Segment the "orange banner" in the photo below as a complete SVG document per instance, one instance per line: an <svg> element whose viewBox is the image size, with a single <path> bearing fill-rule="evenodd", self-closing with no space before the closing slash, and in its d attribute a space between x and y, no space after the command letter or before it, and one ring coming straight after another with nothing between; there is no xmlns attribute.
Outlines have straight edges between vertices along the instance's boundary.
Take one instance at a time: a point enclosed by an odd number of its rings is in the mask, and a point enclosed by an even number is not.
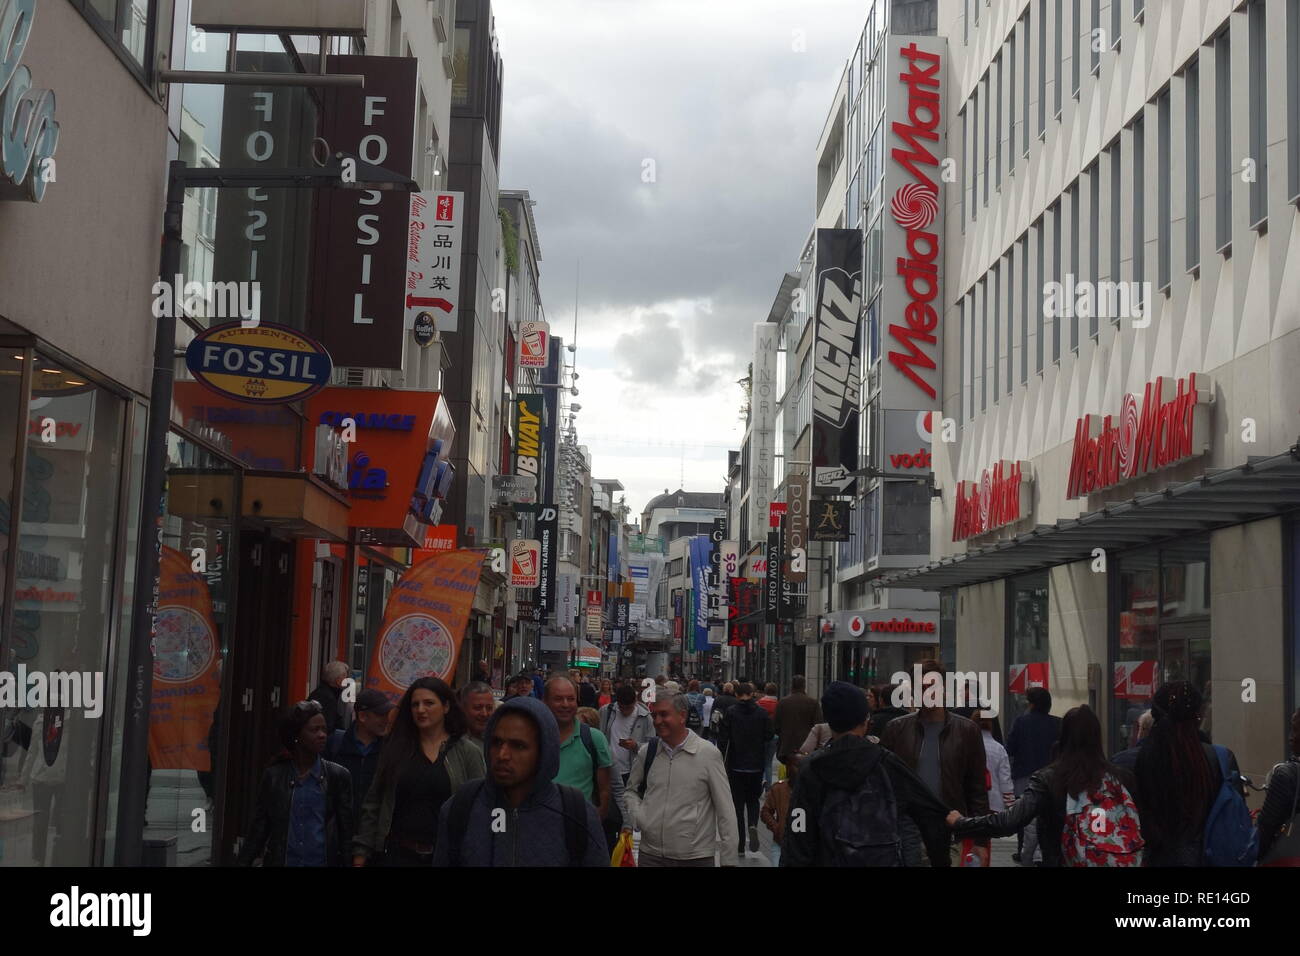
<svg viewBox="0 0 1300 956"><path fill-rule="evenodd" d="M149 728L149 757L153 769L188 769L207 773L213 769L207 741L220 697L221 660L210 590L202 574L193 572L190 559L174 548L163 546L161 556L159 602L155 639L154 675Z"/></svg>
<svg viewBox="0 0 1300 956"><path fill-rule="evenodd" d="M404 572L389 598L368 671L366 687L383 691L395 703L417 677L434 676L451 683L487 551L462 549L436 554Z"/></svg>

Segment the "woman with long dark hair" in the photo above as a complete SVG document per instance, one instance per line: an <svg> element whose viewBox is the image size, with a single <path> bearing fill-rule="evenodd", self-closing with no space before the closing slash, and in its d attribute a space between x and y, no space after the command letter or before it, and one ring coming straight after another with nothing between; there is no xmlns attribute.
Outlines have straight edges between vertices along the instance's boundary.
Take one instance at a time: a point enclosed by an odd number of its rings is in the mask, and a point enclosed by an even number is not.
<svg viewBox="0 0 1300 956"><path fill-rule="evenodd" d="M1151 711L1155 721L1149 738L1136 757L1137 796L1146 848L1143 866L1204 866L1204 832L1209 812L1223 783L1223 776L1213 747L1201 737L1199 726L1203 697L1190 682L1178 681L1163 684L1154 695ZM1229 753L1232 771L1237 769L1236 758Z"/></svg>
<svg viewBox="0 0 1300 956"><path fill-rule="evenodd" d="M1086 807L1103 806L1115 825L1105 841L1108 851L1118 857L1131 857L1122 863L1136 863L1136 849L1141 846L1130 791L1131 778L1128 772L1109 763L1104 754L1100 721L1090 707L1085 705L1071 709L1064 717L1052 762L1031 776L1027 788L1013 805L1002 811L976 817L964 817L954 809L947 819L958 836L1010 836L1033 820L1037 823L1044 868L1071 865L1061 847L1066 821ZM1094 843L1080 848L1075 865L1107 865L1111 862L1094 852Z"/></svg>
<svg viewBox="0 0 1300 956"><path fill-rule="evenodd" d="M363 804L353 850L353 866L361 866L382 853L386 866L430 865L435 847L439 812L443 803L466 781L485 776L483 753L467 736L468 722L455 693L440 679L429 677L417 679L402 697L373 782Z"/></svg>
<svg viewBox="0 0 1300 956"><path fill-rule="evenodd" d="M279 733L284 749L263 774L251 833L242 845L237 862L246 867L262 856L264 866L320 867L344 865L352 837L352 800L349 770L321 757L327 740L326 721L321 704L311 699L297 703L280 721Z"/></svg>

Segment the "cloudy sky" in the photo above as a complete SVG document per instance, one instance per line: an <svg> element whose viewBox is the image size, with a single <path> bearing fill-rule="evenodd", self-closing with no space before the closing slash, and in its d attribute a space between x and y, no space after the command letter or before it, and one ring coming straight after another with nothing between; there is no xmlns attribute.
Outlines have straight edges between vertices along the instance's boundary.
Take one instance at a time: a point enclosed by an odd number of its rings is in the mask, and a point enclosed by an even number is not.
<svg viewBox="0 0 1300 956"><path fill-rule="evenodd" d="M867 3L856 0L492 0L505 71L500 187L530 190L541 246L542 296L554 333L572 340L576 271L580 271L577 340L579 441L591 449L596 477L621 479L634 514L663 489L723 490L728 448L739 448L744 427L738 418L753 323L765 320L785 271L793 270L815 215L815 150L839 77L862 29Z"/></svg>

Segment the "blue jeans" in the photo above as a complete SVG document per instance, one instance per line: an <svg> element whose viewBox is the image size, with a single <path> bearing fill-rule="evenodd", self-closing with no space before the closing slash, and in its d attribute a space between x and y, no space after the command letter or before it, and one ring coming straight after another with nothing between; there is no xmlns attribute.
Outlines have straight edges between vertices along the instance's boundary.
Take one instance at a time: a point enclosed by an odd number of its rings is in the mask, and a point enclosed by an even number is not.
<svg viewBox="0 0 1300 956"><path fill-rule="evenodd" d="M770 788L772 782L773 766L777 741L774 739L766 743L763 776L763 783L765 788Z"/></svg>

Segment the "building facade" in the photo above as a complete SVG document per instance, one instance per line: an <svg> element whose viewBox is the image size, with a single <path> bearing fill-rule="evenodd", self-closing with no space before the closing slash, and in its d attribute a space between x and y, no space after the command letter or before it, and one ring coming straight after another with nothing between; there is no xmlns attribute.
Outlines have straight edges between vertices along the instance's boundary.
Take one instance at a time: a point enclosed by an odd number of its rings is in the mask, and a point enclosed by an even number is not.
<svg viewBox="0 0 1300 956"><path fill-rule="evenodd" d="M931 509L932 562L925 568L893 574L889 583L941 592L955 624L959 667L1005 673L1010 689L1045 683L1063 708L1086 702L1099 712L1111 749L1122 749L1161 682L1191 680L1208 702L1202 727L1235 751L1243 771L1259 778L1283 755L1288 716L1296 704L1296 516L1300 501L1300 387L1293 372L1300 360L1300 155L1297 3L1257 0L1228 6L1203 2L981 4L939 4L938 33L947 40L948 105L942 119L958 176L939 190L943 212L942 416L956 439L932 445L938 497ZM1022 697L1006 695L1013 714Z"/></svg>

